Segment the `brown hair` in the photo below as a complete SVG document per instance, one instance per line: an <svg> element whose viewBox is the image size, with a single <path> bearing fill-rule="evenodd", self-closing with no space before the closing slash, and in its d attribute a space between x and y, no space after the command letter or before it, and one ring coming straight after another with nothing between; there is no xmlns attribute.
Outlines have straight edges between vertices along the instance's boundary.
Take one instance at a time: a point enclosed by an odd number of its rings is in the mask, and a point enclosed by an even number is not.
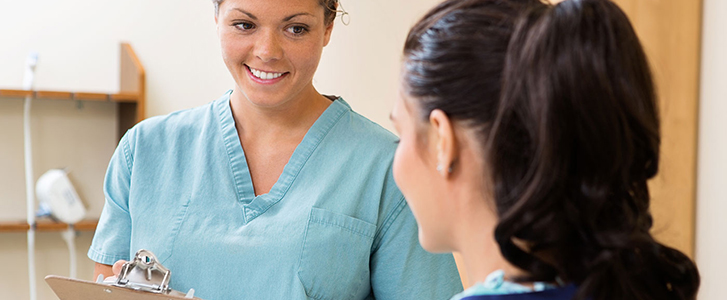
<svg viewBox="0 0 727 300"><path fill-rule="evenodd" d="M325 9L324 14L325 25L330 25L335 19L338 12L338 4L339 0L319 0L320 5ZM217 15L219 11L219 5L225 0L212 0L215 8L215 14Z"/></svg>
<svg viewBox="0 0 727 300"><path fill-rule="evenodd" d="M405 45L404 89L418 105L423 122L434 109L442 110L453 120L476 130L485 158L499 221L494 236L505 259L530 275L519 280L552 282L559 278L578 286L577 299L605 300L610 299L695 299L700 280L696 265L681 252L657 242L650 233L653 221L649 210L650 196L647 181L658 173L660 134L655 91L647 59L629 20L616 4L608 0L568 0L553 6L534 1L480 0L449 0L434 8L410 32ZM514 244L515 238L528 244L528 252Z"/></svg>

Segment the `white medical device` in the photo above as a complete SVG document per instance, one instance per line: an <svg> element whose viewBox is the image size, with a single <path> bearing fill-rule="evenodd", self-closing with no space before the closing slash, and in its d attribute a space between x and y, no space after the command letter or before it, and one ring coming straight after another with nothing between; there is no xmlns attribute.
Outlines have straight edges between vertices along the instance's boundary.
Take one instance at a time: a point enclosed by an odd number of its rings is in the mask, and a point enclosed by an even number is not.
<svg viewBox="0 0 727 300"><path fill-rule="evenodd" d="M70 181L65 171L61 169L51 169L41 176L36 183L36 195L38 199L41 214L49 214L54 218L64 223L70 224L74 224L82 220L85 216L86 210L77 193Z"/></svg>
<svg viewBox="0 0 727 300"><path fill-rule="evenodd" d="M65 170L59 169L51 169L42 175L38 180L36 184L36 196L39 202L38 217L50 216L61 222L69 224L68 229L62 232L62 236L68 247L70 256L70 277L74 279L77 275L77 269L75 239L76 233L72 225L82 220L85 216L86 210L81 200L69 179Z"/></svg>

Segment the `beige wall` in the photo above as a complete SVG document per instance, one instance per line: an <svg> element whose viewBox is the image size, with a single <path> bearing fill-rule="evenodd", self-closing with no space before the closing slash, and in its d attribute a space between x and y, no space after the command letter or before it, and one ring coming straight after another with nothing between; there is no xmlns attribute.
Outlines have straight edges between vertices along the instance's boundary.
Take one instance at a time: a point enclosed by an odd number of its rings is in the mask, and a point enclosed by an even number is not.
<svg viewBox="0 0 727 300"><path fill-rule="evenodd" d="M702 277L702 283L699 300L720 300L725 298L723 285L724 274L727 269L727 217L727 194L724 189L727 185L727 117L727 55L727 0L704 0L704 20L702 32L703 43L702 54L701 86L698 164L696 258Z"/></svg>
<svg viewBox="0 0 727 300"><path fill-rule="evenodd" d="M118 46L121 41L129 41L147 70L147 116L153 116L200 105L215 99L232 86L232 81L221 59L213 18L213 7L209 0L120 0L54 0L0 1L0 88L21 88L25 56L32 50L40 52L36 81L37 89L113 92L118 90ZM326 49L314 83L322 93L341 95L360 113L390 129L388 114L397 89L400 52L408 27L439 0L341 0L352 19L347 27L337 20L331 43ZM97 217L103 204L102 183L106 165L115 147L115 106L104 103L82 103L39 100L34 103L32 121L36 178L51 167L69 167L70 176L93 215ZM22 142L22 99L0 98L0 221L25 220L25 201ZM5 271L0 273L0 299L28 299L26 239L24 233L0 233L0 255ZM57 299L41 279L48 274L66 275L68 271L68 253L59 233L42 233L37 236L38 291L39 299ZM92 262L84 256L92 238L90 233L82 233L78 240L79 278L91 279Z"/></svg>

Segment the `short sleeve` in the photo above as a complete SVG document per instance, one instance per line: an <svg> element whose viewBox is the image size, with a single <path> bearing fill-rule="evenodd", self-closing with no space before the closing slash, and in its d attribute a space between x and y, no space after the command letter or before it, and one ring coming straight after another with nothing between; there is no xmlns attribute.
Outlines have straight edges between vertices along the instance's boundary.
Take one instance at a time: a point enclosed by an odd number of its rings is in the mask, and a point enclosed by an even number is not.
<svg viewBox="0 0 727 300"><path fill-rule="evenodd" d="M133 157L129 141L132 129L121 139L109 163L104 182L104 187L105 202L92 243L87 255L92 260L98 263L110 265L119 260L129 260L130 249L131 220L128 207L131 176L131 171L133 163Z"/></svg>
<svg viewBox="0 0 727 300"><path fill-rule="evenodd" d="M379 238L375 239L374 250L371 260L371 284L375 298L380 300L395 299L448 299L463 290L459 274L453 256L449 254L434 254L426 252L420 245L418 241L418 231L415 219L403 197L396 207L386 219Z"/></svg>

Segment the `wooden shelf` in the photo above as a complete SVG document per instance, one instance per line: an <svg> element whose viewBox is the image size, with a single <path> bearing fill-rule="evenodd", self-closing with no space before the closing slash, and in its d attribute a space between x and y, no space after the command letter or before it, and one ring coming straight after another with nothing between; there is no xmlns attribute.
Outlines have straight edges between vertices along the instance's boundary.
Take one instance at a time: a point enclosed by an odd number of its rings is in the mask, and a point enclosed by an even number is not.
<svg viewBox="0 0 727 300"><path fill-rule="evenodd" d="M0 89L0 97L24 98L30 96L32 96L34 92L33 91L23 90Z"/></svg>
<svg viewBox="0 0 727 300"><path fill-rule="evenodd" d="M113 102L118 105L117 119L118 125L118 139L120 139L126 131L137 123L144 119L145 93L145 71L141 63L130 45L122 42L120 54L120 70L119 93L99 93L67 91L50 91L42 90L34 91L15 89L0 89L0 98L20 98L31 97L35 99L85 101Z"/></svg>
<svg viewBox="0 0 727 300"><path fill-rule="evenodd" d="M145 94L145 72L141 63L130 45L122 42L120 51L119 88L119 93L102 93L67 91L55 91L39 90L35 91L15 89L0 89L0 98L21 98L30 97L37 99L110 102L117 104L117 122L118 126L117 137L121 138L129 128L144 119ZM25 221L0 221L0 233L7 232L25 232L31 228ZM36 230L40 232L47 231L62 231L68 228L67 224L43 220L36 223ZM97 225L98 220L83 220L73 226L78 231L94 231Z"/></svg>
<svg viewBox="0 0 727 300"><path fill-rule="evenodd" d="M0 222L0 233L13 232L24 232L29 230L30 226L24 221L16 221L12 222ZM40 221L36 223L36 230L40 232L55 231L62 231L67 229L68 225L64 223L55 222L51 221ZM74 225L75 231L95 231L97 224L98 220L83 220L78 223Z"/></svg>
<svg viewBox="0 0 727 300"><path fill-rule="evenodd" d="M22 90L0 89L0 97L15 98L23 98L30 96L35 99L61 100L84 101L118 102L132 103L136 103L140 100L140 95L129 93L107 94L99 93L77 92L47 91L32 91Z"/></svg>

